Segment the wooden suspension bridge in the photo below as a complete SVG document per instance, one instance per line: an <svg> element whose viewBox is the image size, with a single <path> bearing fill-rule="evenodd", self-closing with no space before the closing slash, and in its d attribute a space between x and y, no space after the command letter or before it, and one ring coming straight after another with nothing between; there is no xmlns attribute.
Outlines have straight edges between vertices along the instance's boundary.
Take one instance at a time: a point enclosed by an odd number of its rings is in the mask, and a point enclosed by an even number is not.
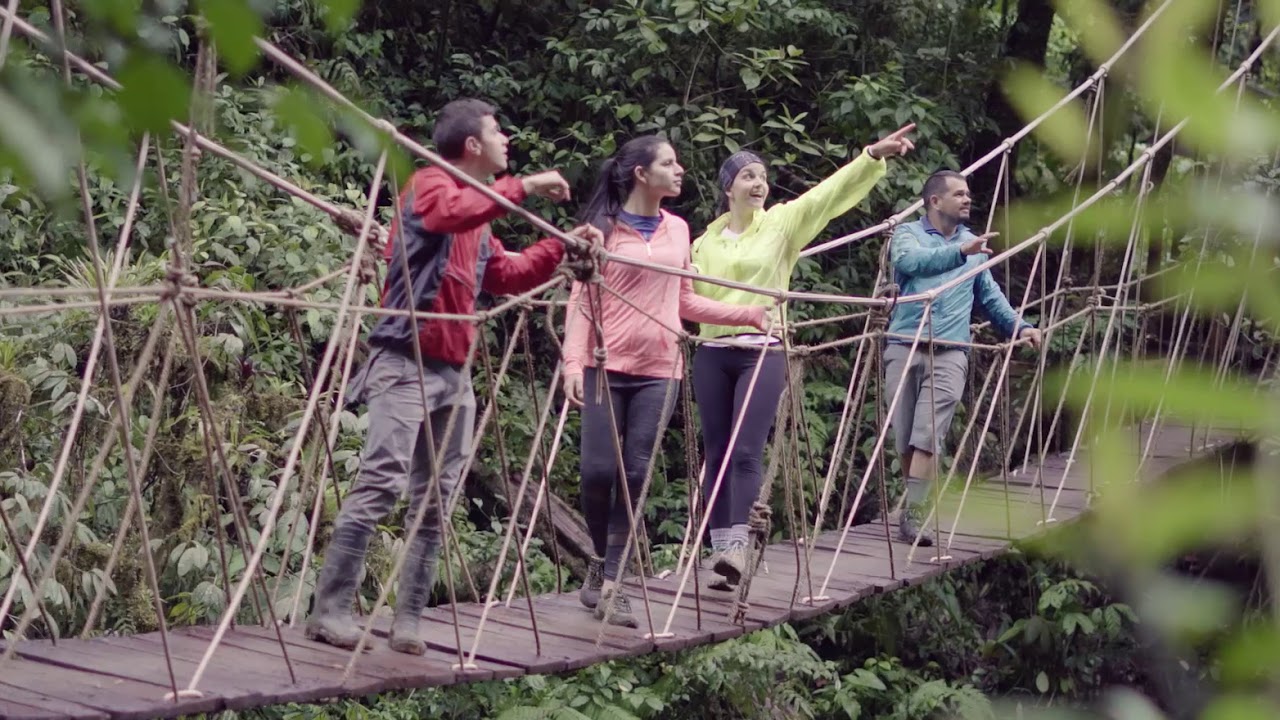
<svg viewBox="0 0 1280 720"><path fill-rule="evenodd" d="M766 627L807 619L846 607L869 596L920 583L948 570L987 559L1006 551L1012 542L1044 531L1041 488L1063 491L1052 520L1066 524L1086 512L1091 492L1090 465L1057 455L1047 457L1039 470L1011 474L1007 487L994 481L971 492L968 501L977 507L963 514L945 555L909 560L910 544L885 539L896 538L896 524L882 520L853 527L840 553L840 531L823 532L808 548L785 542L767 547L761 574L754 578L744 623L729 622L734 609L726 593L704 590L680 599L676 621L668 634L606 626L600 643L595 638L599 624L571 593L537 595L532 604L537 633L525 607L491 607L489 619L495 626L484 634L473 667L459 668L453 614L445 607L430 608L423 614L428 653L420 659L393 652L381 641L356 658L352 673L345 672L352 653L304 639L299 629L282 629L294 676L292 680L273 629L240 625L225 636L199 693L173 699L166 680L166 658L158 633L79 640L24 642L16 647L19 662L9 663L0 677L0 719L17 720L117 718L127 720L246 709L266 705L516 677L527 674L568 672L594 664L659 651L673 651L726 640ZM1160 477L1222 451L1240 438L1237 434L1166 424L1157 429L1143 465L1143 479ZM167 640L175 672L188 676L196 667L214 632L209 627L171 628ZM666 615L676 601L676 578L647 578L649 612ZM471 646L484 608L475 602L457 605L462 643ZM375 635L386 636L389 618L374 623ZM815 593L829 570L831 578L825 593ZM1134 432L1133 457L1136 464L1141 447ZM942 528L957 516L944 510ZM632 591L640 593L639 583L631 580Z"/></svg>
<svg viewBox="0 0 1280 720"><path fill-rule="evenodd" d="M174 125L185 142L247 171L326 214L355 238L353 258L343 269L300 288L273 293L234 293L203 286L175 256L165 286L117 289L114 276L91 291L97 299L82 304L106 318L115 306L151 301L166 309L137 357L138 373L150 367L166 318L174 318L176 342L187 342L197 387L204 385L191 319L195 302L255 302L322 309L335 315L334 327L293 445L253 548L243 518L234 519L247 563L239 578L219 626L166 628L160 612L160 632L49 641L23 638L40 609L38 600L21 609L13 636L0 643L0 718L136 718L163 717L573 670L613 659L719 642L760 628L810 618L1002 553L1012 544L1084 515L1098 492L1081 430L1059 455L1029 440L1036 418L1051 416L1050 436L1063 418L1063 403L1043 405L1044 354L1031 378L1032 389L1017 421L999 431L1029 434L1022 463L1001 451L1000 466L1022 468L983 482L974 478L978 458L994 454L985 441L1010 370L1015 343L969 346L994 358L971 404L961 452L975 458L961 489L945 487L933 521L939 532L936 550L900 542L888 505L878 521L853 526L858 500L836 530L821 530L832 479L850 442L846 428L879 376L874 357L885 333L872 327L873 316L895 303L932 303L941 291L894 299L761 290L760 294L795 303L839 302L863 308L864 332L819 346L792 349L797 355L857 347L846 407L812 534L801 527L796 540L759 547L760 571L736 593L708 591L698 577L697 551L672 574L628 579L630 595L642 599L639 630L601 624L571 594L551 593L503 603L494 591L516 523L510 523L488 602L442 605L424 611L427 652L422 658L396 654L376 638L362 654L307 641L293 625L300 608L256 627L232 622L255 581L265 588L262 552L280 517L311 422L320 414L329 371L340 406L362 313L352 290L367 272L361 255L387 233L373 220L387 156L377 164L363 214L331 204L212 141L191 127ZM1139 268L1128 259L1135 257L1151 159L1183 126L1166 129L1126 168L1047 227L984 264L984 270L1019 254L1032 255L1044 295L1031 299L1032 281L1017 306L1020 313L1039 311L1046 337L1068 325L1098 324L1102 339L1092 361L1082 357L1083 331L1069 366L1091 368L1095 386L1108 356L1120 354L1124 318L1141 315L1142 331L1129 335L1138 355L1155 304L1138 304L1136 287L1165 268ZM1067 288L1071 220L1095 202L1136 182L1136 211L1123 266L1112 284ZM1214 455L1241 439L1238 433L1180 425L1157 410L1136 425L1112 431L1132 433L1131 457L1145 482ZM1000 179L1009 177L1007 150L1072 99L1094 93L1088 133L1092 137L1106 73L1174 0L1165 0L1092 77L964 172L968 174L998 159ZM1174 322L1159 334L1173 343L1166 359L1171 370L1185 360L1195 328L1191 301L1175 296L1164 306ZM258 41L264 55L339 105L364 112L270 42ZM877 235L917 211L918 202L875 227L809 248L805 255ZM1047 281L1046 239L1063 226L1069 234L1056 284ZM374 127L430 163L448 164L383 120L364 115ZM340 305L307 305L305 291L345 278L348 284ZM1274 29L1219 89L1243 88L1248 71L1280 31ZM120 87L101 68L63 51L65 65L109 87ZM36 44L50 45L52 39L14 14L11 6L0 19ZM466 321L480 323L558 286L562 279ZM22 554L31 555L66 466L49 481L48 502ZM1233 366L1243 302L1231 329L1231 351L1212 359L1223 378ZM882 425L856 495L861 499L888 436ZM71 540L65 527L40 583L27 576L27 587L40 587ZM142 375L114 388L117 405L129 409ZM385 590L370 615L373 635L386 636ZM105 444L71 514L79 512L111 446ZM576 241L536 216L511 206L532 225L573 245ZM9 622L17 571L0 604L0 621ZM103 352L114 359L108 324L99 322ZM97 341L83 378L86 394L98 359ZM116 540L118 550L134 511L130 505ZM692 512L685 547L696 547L695 519ZM227 505L237 508L234 482L227 476ZM874 399L893 403L901 387L884 391ZM515 507L530 484L531 454ZM1264 377L1273 369L1274 347L1261 367ZM1069 305L1082 292L1091 296L1084 308ZM46 301L48 288L29 288L29 295ZM141 454L137 475L145 474L149 445ZM93 237L94 268L105 278ZM931 352L917 335L911 351ZM146 534L146 512L139 512L138 533ZM327 476L322 473L314 497L322 497ZM65 441L68 449L77 433L74 421ZM144 501L135 481L131 503ZM312 557L309 537L301 575ZM220 439L207 434L208 447L220 448ZM121 233L119 250L127 249L128 229ZM204 433L213 433L206 407ZM143 140L139 167L149 152ZM393 586L398 566L383 585ZM1000 201L999 178L992 213ZM547 490L545 472L537 497Z"/></svg>

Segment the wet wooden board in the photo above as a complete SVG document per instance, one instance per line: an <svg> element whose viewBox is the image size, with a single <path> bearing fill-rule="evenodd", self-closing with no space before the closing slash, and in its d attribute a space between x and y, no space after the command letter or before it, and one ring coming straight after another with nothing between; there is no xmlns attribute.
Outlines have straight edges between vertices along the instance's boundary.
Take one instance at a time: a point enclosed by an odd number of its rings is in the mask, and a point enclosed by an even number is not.
<svg viewBox="0 0 1280 720"><path fill-rule="evenodd" d="M426 609L419 632L429 648L423 657L392 652L385 641L390 618L374 618L367 648L347 673L352 652L305 639L301 626L280 628L296 680L290 679L274 629L243 625L227 632L200 682L201 696L166 702L171 661L179 688L187 686L215 631L210 626L172 629L167 656L157 634L77 640L23 642L17 646L18 657L0 667L0 718L93 720L168 717L487 680L537 673L567 673L593 664L658 651L672 651L724 640L776 624L809 618L848 606L868 596L925 581L945 571L999 555L1016 543L1087 513L1091 484L1089 461L1057 455L1008 476L1008 497L1004 477L974 483L965 497L960 523L953 524L960 494L946 494L939 515L941 547L917 548L909 562L910 544L898 541L896 518L852 527L843 538L841 530L824 532L806 543L780 542L767 547L744 600L747 614L742 624L732 623L737 595L704 587L715 575L704 563L677 599L678 575L644 579L650 605L646 613L639 578L625 582L640 629L605 626L578 601L577 592L541 595L532 599L533 617L524 598L486 609L474 603ZM1189 454L1189 443L1210 441L1220 448L1235 440L1230 432L1161 425L1139 474L1144 480L1160 476L1212 455L1212 451ZM474 668L458 666L459 639L466 654L480 636ZM1135 466L1146 432L1132 427ZM1058 495L1052 523L1045 526L1043 513ZM671 617L670 634L660 633Z"/></svg>
<svg viewBox="0 0 1280 720"><path fill-rule="evenodd" d="M0 700L8 700L7 688L12 687L101 711L113 718L132 720L155 717L167 717L216 711L221 705L221 700L213 696L166 701L164 696L170 689L154 683L134 681L73 668L55 666L15 657L0 668ZM78 641L62 640L60 646L69 647Z"/></svg>
<svg viewBox="0 0 1280 720"><path fill-rule="evenodd" d="M59 699L48 694L13 685L0 680L0 715L18 720L43 720L47 718L68 718L72 720L104 720L110 716L102 710Z"/></svg>

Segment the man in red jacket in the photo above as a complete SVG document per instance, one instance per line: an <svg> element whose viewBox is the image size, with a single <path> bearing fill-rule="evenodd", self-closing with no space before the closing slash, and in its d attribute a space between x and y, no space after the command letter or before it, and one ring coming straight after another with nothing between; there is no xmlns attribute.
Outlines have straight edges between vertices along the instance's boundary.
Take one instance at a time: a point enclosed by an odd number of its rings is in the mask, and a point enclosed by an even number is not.
<svg viewBox="0 0 1280 720"><path fill-rule="evenodd" d="M477 331L473 321L423 318L415 326L408 316L383 316L369 336L372 352L350 393L368 404L369 426L356 483L345 498L326 553L305 635L309 638L345 648L354 648L361 633L350 612L371 535L407 488L410 501L410 519L426 503L424 519L416 536L407 539L407 555L400 577L389 643L395 651L421 655L426 648L418 633L418 621L433 585L442 532L443 514L431 484L436 450L443 453L439 495L446 508L459 483L461 471L472 443L475 404L470 375L463 368ZM435 166L416 172L402 190L399 216L393 224L386 254L388 273L382 292L382 306L434 314L472 315L479 291L510 295L530 290L550 279L565 252L560 240L547 238L512 256L491 233L489 223L507 211L487 196ZM496 109L480 100L462 99L443 107L432 134L439 154L469 176L484 181L506 169L508 140L495 119ZM569 199L569 186L557 170L521 177L501 177L489 187L517 205L533 194L559 202ZM599 244L599 231L585 225L570 234ZM451 432L445 437L451 414L456 412ZM416 361L414 342L420 351L422 365Z"/></svg>

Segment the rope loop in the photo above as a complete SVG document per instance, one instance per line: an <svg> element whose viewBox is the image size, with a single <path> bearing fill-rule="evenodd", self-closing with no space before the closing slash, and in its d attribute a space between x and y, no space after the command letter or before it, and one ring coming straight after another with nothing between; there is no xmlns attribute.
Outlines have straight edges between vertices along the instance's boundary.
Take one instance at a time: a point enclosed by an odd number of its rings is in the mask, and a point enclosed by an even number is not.
<svg viewBox="0 0 1280 720"><path fill-rule="evenodd" d="M603 368L607 362L608 356L607 349L602 345L597 345L593 350L593 358L595 361L597 367Z"/></svg>
<svg viewBox="0 0 1280 720"><path fill-rule="evenodd" d="M767 542L768 537L771 533L771 517L772 513L771 508L765 503L755 502L752 506L748 519L749 531L756 536L758 541L762 545Z"/></svg>
<svg viewBox="0 0 1280 720"><path fill-rule="evenodd" d="M876 289L873 297L880 298L889 298L889 304L874 306L871 312L870 321L871 328L878 333L887 330L889 318L896 306L901 290L897 283L889 282Z"/></svg>

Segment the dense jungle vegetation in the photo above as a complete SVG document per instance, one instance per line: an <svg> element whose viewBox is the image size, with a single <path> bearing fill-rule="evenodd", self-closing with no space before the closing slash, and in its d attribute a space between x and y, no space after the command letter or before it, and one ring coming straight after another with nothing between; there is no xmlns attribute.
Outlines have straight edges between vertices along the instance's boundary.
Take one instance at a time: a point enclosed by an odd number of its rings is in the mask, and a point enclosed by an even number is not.
<svg viewBox="0 0 1280 720"><path fill-rule="evenodd" d="M713 218L715 170L730 152L745 146L775 161L773 198L791 198L839 167L865 144L908 122L917 123L917 152L897 161L868 200L828 228L823 240L855 231L908 205L935 168L960 168L989 151L1047 104L1037 90L1075 87L1142 20L1145 4L1132 0L1051 3L1047 0L378 0L82 0L70 4L69 45L126 83L119 95L78 80L64 90L55 48L13 37L0 79L0 288L95 286L73 174L81 147L88 157L92 212L107 264L121 260L120 287L163 283L173 248L183 252L203 287L255 291L296 287L341 268L354 241L319 212L207 153L194 161L194 184L182 187L183 143L166 131L169 119L189 120L219 141L324 199L361 210L382 140L375 129L328 103L259 56L250 36L267 36L372 113L427 142L435 109L457 96L482 96L500 107L516 173L558 167L582 200L602 159L636 133L661 132L672 140L688 173L683 196L669 206L697 231ZM1280 646L1264 554L1251 541L1275 524L1274 506L1236 498L1204 525L1187 517L1221 499L1188 491L1140 513L1164 545L1143 555L1140 574L1095 535L1139 515L1136 504L1054 538L1076 540L1072 554L1038 545L794 628L789 625L704 649L596 666L569 677L542 677L251 713L268 717L887 717L993 717L1006 699L1030 708L1095 707L1113 717L1275 717ZM211 388L211 416L202 415L189 351L176 341L166 384L158 358L146 372L133 419L135 452L155 419L155 451L143 485L165 612L175 625L214 622L245 565L231 511L202 442L201 425L215 423L250 521L265 513L332 324L332 313L265 303L196 302L198 351ZM1172 213L1180 198L1195 197L1213 161L1231 159L1220 205L1202 210L1218 220L1244 195L1263 197L1280 185L1273 101L1280 91L1280 56L1272 50L1250 77L1252 124L1232 124L1229 106L1201 102L1208 70L1170 62L1169 51L1234 68L1280 18L1280 1L1186 2L1155 41L1168 47L1122 64L1107 85L1096 161L1077 169L1072 127L1052 124L1011 153L1010 200L1037 199L1005 225L1003 243L1044 224L1081 171L1094 183L1128 164L1170 120L1150 93L1168 92L1170 115L1212 105L1217 123L1158 154L1152 179L1168 199L1150 225L1149 269L1196 251L1200 216ZM106 434L114 395L101 368L88 394L85 419L68 458L69 473L33 564L40 569L62 529L74 525L76 538L52 582L35 592L18 573L15 547L0 536L0 589L18 583L18 613L40 596L50 617L33 628L35 635L80 633L99 588L110 590L96 629L120 634L151 631L156 621L136 535L126 538L122 564L109 578L102 570L129 497L123 453L111 452L84 513L66 516ZM0 317L0 501L24 543L47 496L99 317L93 308ZM453 521L462 552L449 562L487 582L508 516L496 439L487 436ZM535 315L499 395L500 423L512 459L527 453L556 355L555 324ZM809 356L804 364L803 419L815 453L796 469L811 504L825 475L852 361L846 351ZM687 515L689 418L676 411L644 512L654 567L673 565ZM800 262L792 289L872 294L883 240L872 238ZM264 562L286 615L299 585L304 613L317 570L300 565L312 497L294 494ZM1258 369L1280 318L1275 288L1236 282L1225 268L1211 291L1205 329L1222 326L1245 285L1257 310L1242 364ZM526 559L535 593L580 582L584 549L569 533L543 529ZM110 316L122 372L127 375L159 309L144 303L117 307ZM128 256L108 253L124 223L139 138L147 130L168 177L148 166ZM577 418L571 416L551 480L567 528L577 501ZM363 429L360 412L344 412L332 459L339 492L354 482ZM371 605L400 542L401 513L376 538L360 600ZM1241 212L1240 226L1215 236L1213 261L1244 268L1233 242L1252 233L1257 215ZM974 177L976 218L998 203L994 163ZM861 407L862 441L851 462L861 469L875 437L877 396ZM798 330L797 342L816 343L861 331L860 320ZM484 341L495 358L514 338L511 316L494 321ZM494 227L510 248L535 240L527 224L507 218ZM1189 415L1214 404L1202 386L1191 387L1170 406ZM1028 261L1018 257L1000 277L1014 298L1026 287ZM1048 362L1062 364L1084 328L1055 334ZM219 72L205 95L197 65L216 41ZM1169 339L1131 325L1125 342L1160 349ZM564 228L577 206L528 205ZM791 320L841 314L841 307L797 305ZM315 544L323 546L337 500L331 485ZM1277 223L1269 223L1260 267L1274 267ZM337 302L342 286L333 282L305 294L312 301ZM37 3L24 17L52 34L51 14ZM1102 277L1116 276L1122 258L1102 247ZM313 443L301 461L310 474L328 460ZM390 224L393 182L379 195L378 217ZM1154 606L1132 588L1161 588L1170 605ZM1014 68L1037 70L1047 83L1009 81ZM1094 272L1093 249L1075 256L1074 273ZM411 161L396 154L391 174L402 179ZM1188 568L1210 578L1192 587L1180 579ZM233 540L224 565L218 547L223 531ZM1013 434L1006 418L989 441ZM1013 397L1026 391L1015 371Z"/></svg>

